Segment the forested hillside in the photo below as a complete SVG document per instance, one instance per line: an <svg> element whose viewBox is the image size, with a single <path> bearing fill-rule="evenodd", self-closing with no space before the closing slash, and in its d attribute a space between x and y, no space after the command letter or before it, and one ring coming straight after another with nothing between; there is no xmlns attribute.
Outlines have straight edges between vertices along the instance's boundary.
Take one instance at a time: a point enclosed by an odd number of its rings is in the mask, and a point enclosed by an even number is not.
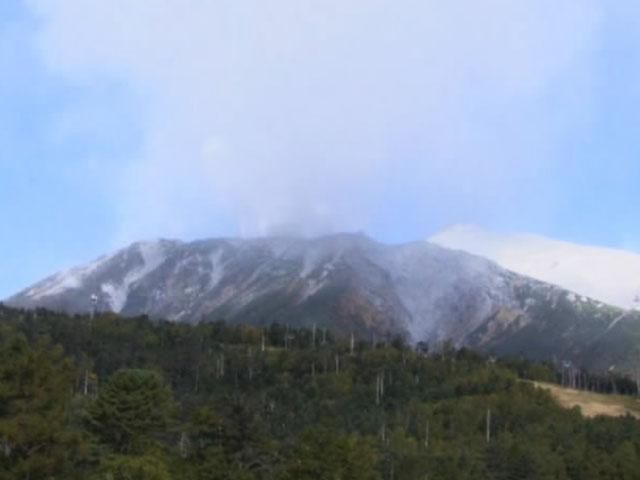
<svg viewBox="0 0 640 480"><path fill-rule="evenodd" d="M521 381L522 377L553 381L556 374L546 366L524 362L492 361L465 350L457 351L447 348L414 350L397 338L375 343L335 337L325 330L299 330L277 325L261 328L210 323L195 326L103 315L94 318L0 308L0 479L208 480L221 479L343 480L406 479L640 479L640 423L631 417L584 419L578 410L562 410L547 392Z"/></svg>
<svg viewBox="0 0 640 480"><path fill-rule="evenodd" d="M95 261L51 276L8 299L7 304L17 308L43 308L70 313L111 312L127 317L146 315L155 320L163 319L190 324L224 318L229 324L262 326L276 322L307 328L317 325L366 339L393 332L413 343L451 341L458 347L467 347L490 354L523 356L540 362L554 359L604 374L615 364L616 372L634 373L638 368L638 346L640 342L640 312L622 310L539 281L510 272L485 259L423 242L387 245L363 235L342 233L314 238L270 237L247 239L214 239L186 242L163 240L137 243Z"/></svg>

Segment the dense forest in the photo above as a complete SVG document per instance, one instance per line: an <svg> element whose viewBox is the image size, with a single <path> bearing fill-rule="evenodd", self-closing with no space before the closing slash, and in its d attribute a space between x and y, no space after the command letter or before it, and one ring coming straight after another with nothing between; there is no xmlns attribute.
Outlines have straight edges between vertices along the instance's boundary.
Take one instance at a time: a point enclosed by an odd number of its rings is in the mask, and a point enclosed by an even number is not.
<svg viewBox="0 0 640 480"><path fill-rule="evenodd" d="M546 391L535 388L523 378L565 382L566 372L523 360L499 361L447 346L411 348L395 337L376 342L336 337L324 330L296 329L276 324L262 328L212 323L194 325L154 322L144 318L125 319L111 314L73 317L41 310L31 312L0 307L0 479L188 480L257 479L307 480L443 479L640 479L640 423L631 417L584 419L578 410L560 409ZM573 380L586 386L594 382L572 373Z"/></svg>

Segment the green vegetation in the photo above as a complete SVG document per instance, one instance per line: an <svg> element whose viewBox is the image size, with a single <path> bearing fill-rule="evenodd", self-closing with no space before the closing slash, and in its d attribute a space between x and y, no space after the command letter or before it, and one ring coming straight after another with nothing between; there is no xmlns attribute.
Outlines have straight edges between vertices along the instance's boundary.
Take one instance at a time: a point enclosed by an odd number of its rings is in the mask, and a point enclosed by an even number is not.
<svg viewBox="0 0 640 480"><path fill-rule="evenodd" d="M436 352L415 351L396 338L376 345L332 337L331 333L273 325L261 328L211 323L193 326L105 315L94 318L72 317L45 311L29 312L0 308L0 479L256 480L509 479L640 479L640 423L631 416L584 418L578 409L563 409L548 392L520 379L554 380L556 374L546 366L522 361L492 362L470 351L441 348Z"/></svg>

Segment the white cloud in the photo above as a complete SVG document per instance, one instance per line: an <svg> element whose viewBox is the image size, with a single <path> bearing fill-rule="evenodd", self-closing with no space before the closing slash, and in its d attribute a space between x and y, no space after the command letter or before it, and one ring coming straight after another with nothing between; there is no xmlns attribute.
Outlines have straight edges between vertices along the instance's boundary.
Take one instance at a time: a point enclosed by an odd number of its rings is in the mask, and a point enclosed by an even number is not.
<svg viewBox="0 0 640 480"><path fill-rule="evenodd" d="M569 243L531 234L502 234L486 231L478 227L466 225L456 225L432 236L429 241L442 246L465 251L491 259L502 266L516 272L557 285L586 296L627 309L640 308L640 255L629 251Z"/></svg>
<svg viewBox="0 0 640 480"><path fill-rule="evenodd" d="M366 228L380 200L392 190L410 189L426 211L439 208L439 198L456 196L459 210L491 209L509 199L556 159L557 135L575 120L576 98L569 95L560 102L548 100L549 91L571 89L588 92L589 54L597 35L599 13L593 0L514 2L509 0L461 1L324 0L316 2L282 1L194 0L28 0L42 22L40 44L47 63L57 73L86 86L106 77L126 84L147 103L141 115L144 137L114 191L124 237L203 234L229 217L243 233L261 233L274 228L298 228L303 231ZM589 95L580 95L581 114Z"/></svg>

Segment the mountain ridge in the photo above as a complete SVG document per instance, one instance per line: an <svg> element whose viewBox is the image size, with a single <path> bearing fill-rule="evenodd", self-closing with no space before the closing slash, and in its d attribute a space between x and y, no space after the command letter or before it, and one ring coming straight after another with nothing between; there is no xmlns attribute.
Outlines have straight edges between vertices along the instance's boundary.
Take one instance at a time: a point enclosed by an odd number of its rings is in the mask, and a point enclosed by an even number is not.
<svg viewBox="0 0 640 480"><path fill-rule="evenodd" d="M7 300L8 305L31 308L42 307L74 313L86 312L92 308L91 297L99 310L111 310L126 316L146 315L191 323L221 319L234 323L262 325L277 322L301 326L315 325L361 336L399 334L413 342L440 343L446 341L487 351L543 359L559 358L603 368L613 363L630 364L636 331L640 332L640 320L637 315L502 268L491 260L421 241L389 246L359 234L337 234L318 238L268 237L248 239L219 238L185 242L170 240L139 242L88 264L49 277Z"/></svg>

